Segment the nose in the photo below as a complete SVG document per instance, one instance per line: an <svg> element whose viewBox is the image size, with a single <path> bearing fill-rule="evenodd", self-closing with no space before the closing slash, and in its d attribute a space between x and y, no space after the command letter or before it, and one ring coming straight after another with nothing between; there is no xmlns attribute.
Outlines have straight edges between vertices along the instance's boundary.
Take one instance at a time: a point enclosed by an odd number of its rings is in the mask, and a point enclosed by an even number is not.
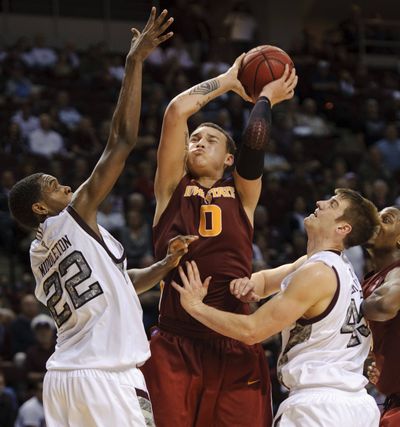
<svg viewBox="0 0 400 427"><path fill-rule="evenodd" d="M196 148L205 148L204 139L202 138L196 142Z"/></svg>
<svg viewBox="0 0 400 427"><path fill-rule="evenodd" d="M64 190L66 194L72 193L70 192L72 191L70 186L64 186Z"/></svg>

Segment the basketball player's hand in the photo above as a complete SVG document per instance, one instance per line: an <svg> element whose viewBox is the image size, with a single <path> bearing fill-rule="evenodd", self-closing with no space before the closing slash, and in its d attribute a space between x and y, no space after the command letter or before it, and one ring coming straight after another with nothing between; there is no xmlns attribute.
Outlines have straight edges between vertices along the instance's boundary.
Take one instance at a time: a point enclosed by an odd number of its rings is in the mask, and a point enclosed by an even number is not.
<svg viewBox="0 0 400 427"><path fill-rule="evenodd" d="M367 371L368 378L371 383L375 385L376 385L378 381L380 376L380 372L376 366L376 362L372 362L370 366L368 366Z"/></svg>
<svg viewBox="0 0 400 427"><path fill-rule="evenodd" d="M207 294L211 276L207 277L202 283L196 263L193 261L190 262L186 262L186 274L181 266L179 266L179 272L183 286L178 285L174 280L170 284L179 292L181 303L184 309L190 313L191 308L202 302L204 298Z"/></svg>
<svg viewBox="0 0 400 427"><path fill-rule="evenodd" d="M286 63L284 72L282 77L267 84L261 91L259 96L266 96L270 101L272 106L285 100L291 99L294 95L294 90L296 86L298 81L298 77L294 68L289 73L289 67Z"/></svg>
<svg viewBox="0 0 400 427"><path fill-rule="evenodd" d="M241 63L246 53L244 53L238 57L233 64L229 69L224 75L225 78L227 78L231 85L231 90L238 94L240 97L246 101L254 103L254 100L248 96L244 89L244 88L238 78L238 72L240 68Z"/></svg>
<svg viewBox="0 0 400 427"><path fill-rule="evenodd" d="M171 267L175 267L179 264L181 257L188 252L189 245L200 237L193 235L187 235L183 236L179 235L169 241L167 253L167 258L168 262L173 266Z"/></svg>
<svg viewBox="0 0 400 427"><path fill-rule="evenodd" d="M246 278L235 279L230 282L230 291L232 295L233 295L241 301L245 303L259 302L261 298L255 293L255 283L250 280L251 279L244 277Z"/></svg>
<svg viewBox="0 0 400 427"><path fill-rule="evenodd" d="M171 37L173 36L173 32L164 33L173 21L172 17L166 19L168 11L164 9L162 13L156 18L156 8L152 6L150 16L144 29L140 32L135 28L130 28L133 36L130 50L128 54L128 59L134 57L143 60L160 44Z"/></svg>

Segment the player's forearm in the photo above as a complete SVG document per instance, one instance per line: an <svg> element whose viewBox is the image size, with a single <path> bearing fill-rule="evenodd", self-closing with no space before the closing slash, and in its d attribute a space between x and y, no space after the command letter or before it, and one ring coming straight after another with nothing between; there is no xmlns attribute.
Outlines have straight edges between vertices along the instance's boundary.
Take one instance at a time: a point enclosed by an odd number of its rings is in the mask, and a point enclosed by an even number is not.
<svg viewBox="0 0 400 427"><path fill-rule="evenodd" d="M187 118L198 112L203 106L219 96L233 89L231 78L225 74L223 74L215 78L203 82L195 86L194 86L177 96L170 102L169 109L175 111L179 114Z"/></svg>
<svg viewBox="0 0 400 427"><path fill-rule="evenodd" d="M255 332L255 328L251 316L231 313L219 310L203 303L199 303L188 310L189 314L204 325L220 334L243 342L250 345L256 343Z"/></svg>
<svg viewBox="0 0 400 427"><path fill-rule="evenodd" d="M133 54L129 54L126 60L125 71L125 75L122 83L116 108L112 118L110 136L108 143L108 148L111 148L110 145L123 144L127 145L131 150L137 142L141 107L142 85L142 74L143 60L139 57L137 57Z"/></svg>
<svg viewBox="0 0 400 427"><path fill-rule="evenodd" d="M279 267L273 269L265 270L255 273L251 276L251 280L254 280L257 285L257 289L256 294L264 298L273 294L279 291L282 280L287 276L295 271L307 260L307 256L305 255L292 263L283 265Z"/></svg>
<svg viewBox="0 0 400 427"><path fill-rule="evenodd" d="M152 288L159 283L176 264L176 260L172 260L170 255L167 255L164 259L148 267L140 269L131 269L127 271L131 281L138 295Z"/></svg>

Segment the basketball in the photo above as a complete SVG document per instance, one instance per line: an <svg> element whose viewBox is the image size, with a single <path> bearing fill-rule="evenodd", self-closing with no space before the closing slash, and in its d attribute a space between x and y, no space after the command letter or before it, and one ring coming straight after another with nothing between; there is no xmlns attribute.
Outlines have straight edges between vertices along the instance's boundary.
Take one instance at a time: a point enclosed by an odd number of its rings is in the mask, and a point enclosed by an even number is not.
<svg viewBox="0 0 400 427"><path fill-rule="evenodd" d="M238 74L238 78L248 95L253 98L257 98L263 87L270 82L281 77L285 68L285 64L289 64L290 71L294 66L293 62L285 51L275 46L267 45L263 45L252 49L246 53L242 61Z"/></svg>

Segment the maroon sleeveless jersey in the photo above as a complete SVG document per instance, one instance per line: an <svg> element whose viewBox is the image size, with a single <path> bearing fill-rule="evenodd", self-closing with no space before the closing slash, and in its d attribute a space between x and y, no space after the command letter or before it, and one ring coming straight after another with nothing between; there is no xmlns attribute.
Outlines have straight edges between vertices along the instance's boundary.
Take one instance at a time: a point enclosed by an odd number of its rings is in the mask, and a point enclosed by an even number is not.
<svg viewBox="0 0 400 427"><path fill-rule="evenodd" d="M400 312L393 319L383 322L369 321L369 325L373 335L373 350L376 360L377 367L381 372L377 387L379 391L386 395L396 393L400 393L400 365L399 361L400 347ZM363 288L364 298L367 298L377 288L383 283L388 273L393 269L400 266L400 261L396 262L366 278L363 283Z"/></svg>
<svg viewBox="0 0 400 427"><path fill-rule="evenodd" d="M169 240L178 235L198 235L199 239L190 245L188 254L182 258L180 265L184 265L184 260L193 260L197 263L202 281L209 276L213 276L204 303L221 310L237 313L248 313L248 304L243 304L229 292L230 280L251 275L252 267L252 248L253 228L245 212L235 187L233 177L218 180L211 188L204 188L188 175L185 175L175 190L169 203L153 230L153 236L156 258L163 259L166 253ZM217 334L191 317L181 306L178 292L169 284L173 280L181 284L178 269L173 269L165 279L160 304L160 327L172 333L187 336L204 336Z"/></svg>

